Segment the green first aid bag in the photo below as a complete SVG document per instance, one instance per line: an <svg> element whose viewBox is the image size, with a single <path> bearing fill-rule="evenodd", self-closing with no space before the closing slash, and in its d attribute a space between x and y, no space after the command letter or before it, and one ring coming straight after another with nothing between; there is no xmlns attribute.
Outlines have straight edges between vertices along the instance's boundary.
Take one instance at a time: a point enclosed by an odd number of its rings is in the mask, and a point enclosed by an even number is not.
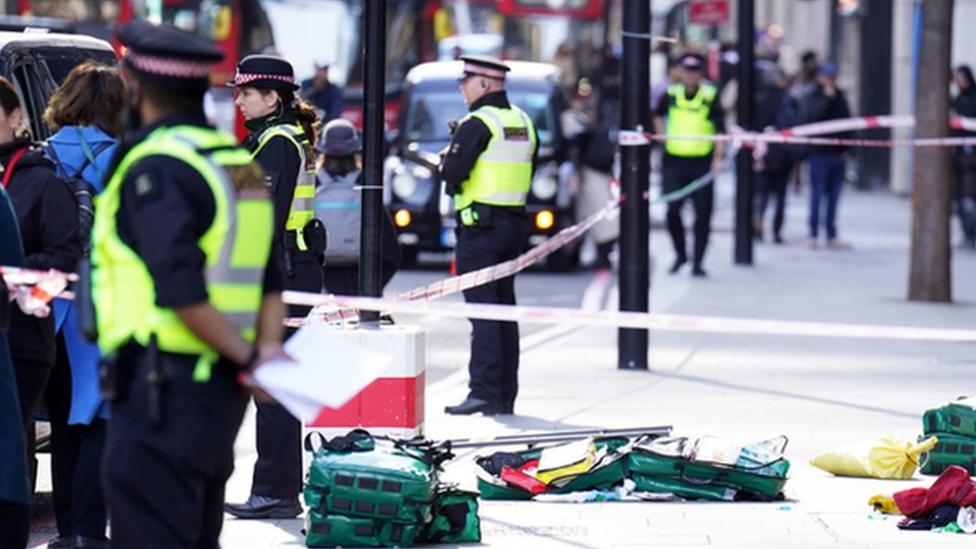
<svg viewBox="0 0 976 549"><path fill-rule="evenodd" d="M554 480L547 493L564 494L578 491L599 490L608 490L624 481L626 473L626 457L622 450L630 441L627 437L606 437L593 440L598 449L607 449L604 457L587 472L570 478ZM475 462L478 488L484 500L528 500L533 497L533 493L500 479L499 472L502 466L519 464L532 459L539 459L542 449L534 449L522 452L514 453L501 452L477 458Z"/></svg>
<svg viewBox="0 0 976 549"><path fill-rule="evenodd" d="M430 510L434 501L441 463L452 456L448 451L435 449L430 443L405 443L401 441L377 440L364 431L356 430L326 443L319 433L310 433L305 442L306 449L314 453L304 489L305 504L321 516L340 515L411 524L426 524L431 518ZM312 449L311 435L319 436L323 443L317 451Z"/></svg>
<svg viewBox="0 0 976 549"><path fill-rule="evenodd" d="M934 434L938 433L960 435L971 437L976 437L976 399L969 397L964 397L940 407L928 410L923 414L923 429L925 434Z"/></svg>
<svg viewBox="0 0 976 549"><path fill-rule="evenodd" d="M421 525L399 523L338 515L324 515L312 509L308 513L306 519L306 546L313 548L340 547L408 547L416 541L421 529Z"/></svg>
<svg viewBox="0 0 976 549"><path fill-rule="evenodd" d="M955 434L941 433L927 433L919 437L919 442L931 436L935 436L938 440L934 447L930 452L923 454L920 460L920 473L926 475L941 475L950 465L957 465L965 469L972 475L976 475L976 439Z"/></svg>
<svg viewBox="0 0 976 549"><path fill-rule="evenodd" d="M435 543L476 543L481 541L481 529L480 518L478 514L478 494L471 492L459 490L452 487L446 487L437 496L432 510L433 518L426 530L424 541Z"/></svg>
<svg viewBox="0 0 976 549"><path fill-rule="evenodd" d="M763 461L733 465L691 458L690 449L703 439L692 441L683 437L664 437L645 444L637 444L627 456L629 471L638 491L669 492L686 498L725 500L730 498L767 501L781 499L790 464L784 457L778 457ZM780 444L785 448L785 436Z"/></svg>

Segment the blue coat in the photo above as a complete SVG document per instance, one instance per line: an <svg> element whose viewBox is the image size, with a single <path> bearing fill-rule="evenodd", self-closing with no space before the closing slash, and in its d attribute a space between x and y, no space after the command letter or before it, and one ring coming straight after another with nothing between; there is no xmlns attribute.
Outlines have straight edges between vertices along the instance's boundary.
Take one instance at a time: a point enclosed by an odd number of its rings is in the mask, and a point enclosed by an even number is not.
<svg viewBox="0 0 976 549"><path fill-rule="evenodd" d="M107 417L107 408L103 403L99 388L98 362L100 355L97 345L87 342L81 335L78 316L70 301L57 299L54 304L57 326L64 338L71 370L72 397L68 424L90 424L95 416ZM83 127L65 126L47 140L48 147L53 149L59 163L59 173L63 176L74 176L79 168L85 164L86 158L81 143L82 137L91 151L97 152L94 165L90 163L80 175L100 192L104 189L103 176L108 178L116 148L116 141L96 127Z"/></svg>
<svg viewBox="0 0 976 549"><path fill-rule="evenodd" d="M0 500L24 504L29 503L25 441L17 388L6 334L0 332ZM24 259L17 219L5 190L0 186L0 265L15 266L23 265Z"/></svg>

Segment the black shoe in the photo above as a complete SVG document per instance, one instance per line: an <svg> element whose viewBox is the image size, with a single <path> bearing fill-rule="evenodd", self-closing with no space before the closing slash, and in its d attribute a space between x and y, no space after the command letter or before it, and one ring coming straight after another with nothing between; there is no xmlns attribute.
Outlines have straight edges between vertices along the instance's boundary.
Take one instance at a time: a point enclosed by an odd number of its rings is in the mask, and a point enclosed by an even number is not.
<svg viewBox="0 0 976 549"><path fill-rule="evenodd" d="M695 277L706 277L707 275L706 271L699 265L695 265L693 269L692 275Z"/></svg>
<svg viewBox="0 0 976 549"><path fill-rule="evenodd" d="M507 402L500 404L498 410L498 414L505 415L514 415L514 402Z"/></svg>
<svg viewBox="0 0 976 549"><path fill-rule="evenodd" d="M779 234L775 234L774 237L774 242L777 244L782 244L785 242Z"/></svg>
<svg viewBox="0 0 976 549"><path fill-rule="evenodd" d="M680 269L687 261L686 256L677 258L669 271L670 274L676 274Z"/></svg>
<svg viewBox="0 0 976 549"><path fill-rule="evenodd" d="M73 537L71 549L110 549L111 545L110 541L106 539L99 539L86 537L78 535Z"/></svg>
<svg viewBox="0 0 976 549"><path fill-rule="evenodd" d="M471 415L479 412L487 416L492 415L496 415L502 412L503 405L494 403L475 397L469 396L466 400L459 404L454 406L448 406L444 408L445 413L452 415Z"/></svg>
<svg viewBox="0 0 976 549"><path fill-rule="evenodd" d="M302 509L297 499L275 498L252 494L244 504L224 504L224 511L240 519L288 519L295 518L302 513Z"/></svg>
<svg viewBox="0 0 976 549"><path fill-rule="evenodd" d="M71 549L74 542L74 536L62 536L51 540L48 542L47 547L49 549Z"/></svg>

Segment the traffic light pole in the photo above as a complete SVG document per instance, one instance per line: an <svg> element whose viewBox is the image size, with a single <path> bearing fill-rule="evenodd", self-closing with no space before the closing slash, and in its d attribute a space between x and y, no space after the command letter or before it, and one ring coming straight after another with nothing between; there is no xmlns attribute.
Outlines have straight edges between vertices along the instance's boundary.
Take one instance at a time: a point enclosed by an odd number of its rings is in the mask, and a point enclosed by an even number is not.
<svg viewBox="0 0 976 549"><path fill-rule="evenodd" d="M621 186L622 190L620 260L620 311L649 312L649 198L650 144L646 145L621 147ZM651 131L649 124L650 77L648 60L650 55L650 0L625 0L623 4L623 74L621 130ZM648 370L649 331L645 329L633 329L621 328L618 337L618 369Z"/></svg>
<svg viewBox="0 0 976 549"><path fill-rule="evenodd" d="M363 126L364 148L364 184L362 190L361 238L359 272L359 291L362 296L380 297L382 292L382 276L381 272L382 242L381 233L383 210L383 174L385 89L386 21L386 1L365 1L364 6L364 71L364 119ZM374 311L361 311L360 321L365 324L378 324L378 313Z"/></svg>
<svg viewBox="0 0 976 549"><path fill-rule="evenodd" d="M738 93L737 118L739 125L747 131L756 130L753 126L754 68L754 0L739 0L738 8L738 48L739 60L737 68ZM751 149L743 147L738 154L736 166L736 204L734 262L738 265L753 265L753 181L752 154Z"/></svg>

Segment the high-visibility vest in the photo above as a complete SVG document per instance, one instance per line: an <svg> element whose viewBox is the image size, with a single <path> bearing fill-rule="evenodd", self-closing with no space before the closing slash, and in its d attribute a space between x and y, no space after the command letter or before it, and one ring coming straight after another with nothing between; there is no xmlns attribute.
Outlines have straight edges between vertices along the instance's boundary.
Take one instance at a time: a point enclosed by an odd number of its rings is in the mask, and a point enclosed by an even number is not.
<svg viewBox="0 0 976 549"><path fill-rule="evenodd" d="M475 202L501 206L524 206L531 185L532 173L532 162L537 140L533 123L523 111L513 106L510 110L491 106L484 106L467 115L462 123L469 118L476 118L484 123L491 132L490 142L475 163L466 181L462 183L460 192L454 196L456 211L461 211Z"/></svg>
<svg viewBox="0 0 976 549"><path fill-rule="evenodd" d="M314 156L308 143L308 138L300 126L292 124L280 124L268 128L258 137L258 145L252 154L252 158L256 159L263 148L272 138L280 136L285 137L295 146L300 158L300 168L285 229L296 231L296 240L298 249L302 251L307 250L303 232L306 225L314 219L315 173Z"/></svg>
<svg viewBox="0 0 976 549"><path fill-rule="evenodd" d="M187 164L199 173L207 183L214 199L215 209L213 222L197 242L206 257L206 288L210 303L227 318L246 340L253 342L262 299L264 270L269 261L274 220L273 206L259 167L253 162L247 150L240 148L233 137L211 129L193 126L160 127L128 152L97 199L93 238L92 296L96 307L99 344L103 352L112 353L132 339L147 347L153 335L160 350L201 356L216 361L218 354L184 325L173 309L156 307L154 282L144 262L119 236L116 220L121 204L122 184L137 186L157 184L149 180L126 182L127 174L142 160L151 156L167 156ZM166 219L136 220L136 222L165 223Z"/></svg>
<svg viewBox="0 0 976 549"><path fill-rule="evenodd" d="M694 97L689 100L686 96L684 84L676 84L669 87L666 94L672 98L668 112L666 124L666 136L710 136L716 133L714 123L710 120L711 106L717 97L717 89L709 84L702 83L698 86L698 90ZM687 157L704 157L710 154L714 148L714 143L709 141L681 140L667 140L665 147L666 152L672 156Z"/></svg>

